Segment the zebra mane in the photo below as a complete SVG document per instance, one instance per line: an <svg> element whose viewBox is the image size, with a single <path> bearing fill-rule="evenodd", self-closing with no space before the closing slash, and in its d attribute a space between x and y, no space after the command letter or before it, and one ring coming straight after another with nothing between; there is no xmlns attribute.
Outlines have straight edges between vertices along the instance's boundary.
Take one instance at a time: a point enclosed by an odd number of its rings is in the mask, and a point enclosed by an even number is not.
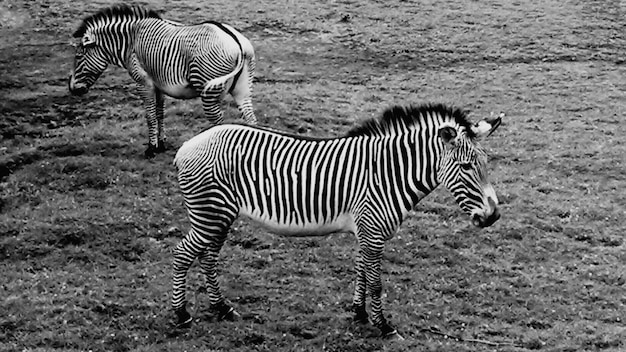
<svg viewBox="0 0 626 352"><path fill-rule="evenodd" d="M347 132L346 137L371 136L383 136L393 134L398 134L399 131L408 130L422 121L435 118L439 116L443 117L448 116L458 124L465 128L466 134L469 138L474 138L475 134L471 128L472 124L465 111L441 104L424 104L417 106L394 106L385 110L379 118L373 118L365 121L360 125L353 128Z"/></svg>
<svg viewBox="0 0 626 352"><path fill-rule="evenodd" d="M89 26L101 20L111 20L115 18L134 18L138 19L151 18L156 18L160 19L161 17L156 11L135 5L131 6L123 4L119 4L108 8L103 9L96 13L85 18L82 22L78 29L74 32L73 37L78 38L82 37L85 33L88 27Z"/></svg>

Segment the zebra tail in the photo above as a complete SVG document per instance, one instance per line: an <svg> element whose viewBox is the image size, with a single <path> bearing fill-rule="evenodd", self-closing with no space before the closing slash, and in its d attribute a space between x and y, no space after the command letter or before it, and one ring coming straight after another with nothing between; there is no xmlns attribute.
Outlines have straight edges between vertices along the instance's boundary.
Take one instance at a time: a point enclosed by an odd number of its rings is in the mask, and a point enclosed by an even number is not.
<svg viewBox="0 0 626 352"><path fill-rule="evenodd" d="M234 70L226 75L215 78L206 83L203 89L202 94L203 96L207 90L213 89L225 84L229 79L234 77L242 70L245 62L243 53L238 54L238 59L237 64ZM235 84L235 82L232 83Z"/></svg>

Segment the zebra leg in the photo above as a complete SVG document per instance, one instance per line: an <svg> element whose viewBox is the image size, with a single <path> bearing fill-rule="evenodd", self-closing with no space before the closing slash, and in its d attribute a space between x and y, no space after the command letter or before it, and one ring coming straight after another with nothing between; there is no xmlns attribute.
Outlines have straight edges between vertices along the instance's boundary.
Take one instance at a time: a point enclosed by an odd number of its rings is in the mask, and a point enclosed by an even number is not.
<svg viewBox="0 0 626 352"><path fill-rule="evenodd" d="M165 138L166 140L165 132L163 127L164 115L164 97L163 93L159 90L157 90L155 96L156 113L157 125L157 138L156 153L161 153L165 151Z"/></svg>
<svg viewBox="0 0 626 352"><path fill-rule="evenodd" d="M223 112L221 108L221 101L224 88L222 85L220 90L208 90L202 93L201 98L204 114L209 120L212 126L218 125L223 122Z"/></svg>
<svg viewBox="0 0 626 352"><path fill-rule="evenodd" d="M207 291L209 295L209 300L211 304L211 309L216 313L217 321L227 320L230 321L234 321L238 320L240 316L234 309L234 308L227 304L225 299L219 287L216 268L220 250L225 240L225 236L215 239L207 249L199 257L201 268L205 276L206 280Z"/></svg>
<svg viewBox="0 0 626 352"><path fill-rule="evenodd" d="M247 124L253 125L257 125L257 120L253 110L251 97L252 95L252 78L249 65L244 65L241 74L233 84L233 86L230 91L238 107L238 108Z"/></svg>
<svg viewBox="0 0 626 352"><path fill-rule="evenodd" d="M153 158L156 153L164 151L163 138L163 123L164 99L163 94L155 85L151 77L143 68L137 57L133 54L130 58L128 70L131 77L142 87L141 92L143 96L144 103L147 113L146 117L148 128L148 147L144 153L147 158Z"/></svg>
<svg viewBox="0 0 626 352"><path fill-rule="evenodd" d="M191 177L179 178L180 187L184 196L189 218L192 225L190 232L177 247L175 252L172 306L178 317L177 325L189 324L191 318L185 309L186 274L195 257L199 257L201 268L206 277L208 292L211 303L219 308L223 319L235 315L228 309L224 308L224 300L219 287L216 268L219 252L225 240L227 232L237 215L238 210L234 196L229 188L209 181L197 183L197 176Z"/></svg>
<svg viewBox="0 0 626 352"><path fill-rule="evenodd" d="M383 247L367 248L362 251L364 265L366 269L366 279L371 298L372 321L375 326L381 330L381 336L385 338L397 338L402 339L395 328L390 325L384 317L383 313L382 304L381 264Z"/></svg>
<svg viewBox="0 0 626 352"><path fill-rule="evenodd" d="M153 158L155 154L165 151L163 140L163 128L164 102L163 93L154 87L150 88L147 87L144 94L147 113L147 121L149 137L148 147L144 153L147 158Z"/></svg>
<svg viewBox="0 0 626 352"><path fill-rule="evenodd" d="M368 314L366 311L366 280L365 269L363 265L363 257L360 249L356 259L355 266L356 274L355 289L352 310L355 314L353 318L355 322L366 324L369 322L368 318Z"/></svg>
<svg viewBox="0 0 626 352"><path fill-rule="evenodd" d="M176 315L177 319L175 324L177 328L185 328L191 326L192 318L186 309L186 278L189 268L197 256L199 255L200 249L192 245L192 238L197 238L197 233L192 229L189 233L176 247L174 251L173 272L173 282L172 307Z"/></svg>

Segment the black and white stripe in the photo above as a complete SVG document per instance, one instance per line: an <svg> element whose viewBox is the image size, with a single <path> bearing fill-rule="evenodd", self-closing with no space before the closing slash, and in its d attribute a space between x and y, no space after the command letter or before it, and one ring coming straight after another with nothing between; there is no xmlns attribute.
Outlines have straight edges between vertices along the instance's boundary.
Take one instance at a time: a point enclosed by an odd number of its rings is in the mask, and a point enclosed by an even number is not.
<svg viewBox="0 0 626 352"><path fill-rule="evenodd" d="M255 57L254 50L249 40L231 26L216 22L207 22L196 25L185 25L163 19L155 12L141 7L121 5L105 9L85 19L73 36L82 39L76 50L74 70L70 78L70 91L76 94L85 94L109 64L126 68L133 79L143 87L142 92L146 103L149 132L149 147L146 152L148 156L162 150L164 137L162 128L163 112L163 95L184 99L200 97L205 115L214 124L220 124L223 119L221 100L226 93L231 93L247 124L257 124L251 101L252 83L255 67Z"/></svg>
<svg viewBox="0 0 626 352"><path fill-rule="evenodd" d="M483 158L484 153L478 145L471 125L462 111L441 105L426 105L409 108L396 107L386 111L380 119L371 120L340 138L322 139L306 138L249 126L235 125L216 126L186 142L179 150L175 159L180 187L185 198L192 229L176 248L174 263L174 279L172 303L182 325L191 320L185 309L185 281L187 270L196 257L213 259L199 262L207 276L207 287L211 303L225 313L233 311L225 303L216 278L214 261L235 218L241 214L262 223L274 232L292 236L321 235L337 232L351 232L357 236L360 254L356 264L357 276L354 304L358 319L366 319L365 294L368 289L372 300L373 323L386 334L396 333L385 320L382 312L380 266L385 241L391 238L401 223L418 201L443 182L452 191L461 207L470 215L497 220L497 199L487 200L491 193L482 191L488 188L484 162L473 162L471 169L461 165L467 161ZM493 209L486 209L484 204L491 204Z"/></svg>

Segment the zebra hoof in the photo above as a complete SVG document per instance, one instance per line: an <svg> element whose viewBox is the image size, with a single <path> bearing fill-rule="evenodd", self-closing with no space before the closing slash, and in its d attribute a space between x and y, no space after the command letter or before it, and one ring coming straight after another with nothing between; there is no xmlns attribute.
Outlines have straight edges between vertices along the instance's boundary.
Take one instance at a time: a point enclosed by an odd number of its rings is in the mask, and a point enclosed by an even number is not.
<svg viewBox="0 0 626 352"><path fill-rule="evenodd" d="M176 329L186 329L190 327L192 323L193 319L190 314L185 310L187 309L182 309L180 310L175 312L177 317L175 325Z"/></svg>
<svg viewBox="0 0 626 352"><path fill-rule="evenodd" d="M406 339L400 335L396 330L393 330L393 331L389 333L382 336L383 338L384 339L388 341L402 341Z"/></svg>
<svg viewBox="0 0 626 352"><path fill-rule="evenodd" d="M381 332L381 337L386 340L396 340L394 341L404 340L404 338L398 333L396 329L392 327L385 321L383 321L383 322L379 328Z"/></svg>
<svg viewBox="0 0 626 352"><path fill-rule="evenodd" d="M235 311L235 309L229 305L223 302L222 302L214 306L210 309L215 312L215 317L217 321L237 321L241 319L241 317L239 313Z"/></svg>
<svg viewBox="0 0 626 352"><path fill-rule="evenodd" d="M241 320L241 316L234 308L230 307L230 310L224 314L220 314L218 317L218 321L230 321L232 322Z"/></svg>
<svg viewBox="0 0 626 352"><path fill-rule="evenodd" d="M157 150L158 148L152 145L149 145L147 149L145 150L144 155L147 159L151 159L155 157L157 152Z"/></svg>
<svg viewBox="0 0 626 352"><path fill-rule="evenodd" d="M159 141L156 146L151 144L148 144L148 148L146 149L144 153L145 157L149 159L153 158L157 155L156 154L165 152L166 149L165 144L163 141Z"/></svg>
<svg viewBox="0 0 626 352"><path fill-rule="evenodd" d="M155 150L155 153L162 153L166 151L165 141L159 141Z"/></svg>
<svg viewBox="0 0 626 352"><path fill-rule="evenodd" d="M185 321L176 323L175 326L176 329L187 329L191 327L193 319L194 318L190 317Z"/></svg>
<svg viewBox="0 0 626 352"><path fill-rule="evenodd" d="M362 306L353 306L351 310L355 313L353 317L353 321L358 324L365 325L369 324L369 317L364 305Z"/></svg>

